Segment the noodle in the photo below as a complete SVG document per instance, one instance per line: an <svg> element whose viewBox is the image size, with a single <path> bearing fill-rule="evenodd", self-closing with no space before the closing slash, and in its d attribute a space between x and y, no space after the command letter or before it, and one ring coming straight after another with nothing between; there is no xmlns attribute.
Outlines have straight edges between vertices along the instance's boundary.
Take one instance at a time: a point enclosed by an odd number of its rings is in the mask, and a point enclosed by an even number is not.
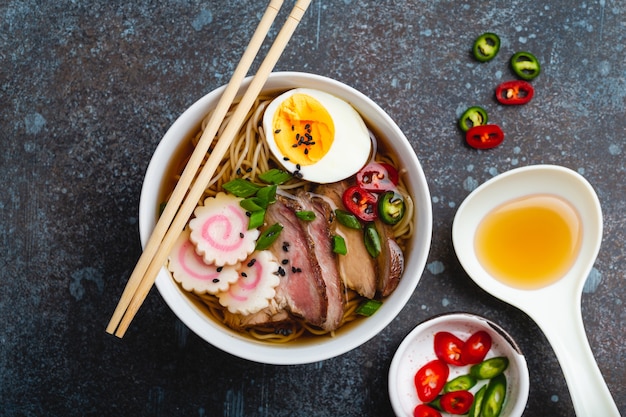
<svg viewBox="0 0 626 417"><path fill-rule="evenodd" d="M255 180L259 174L279 165L269 151L262 125L262 120L265 109L274 97L259 97L247 115L243 126L216 170L216 174L205 191L199 204L202 204L207 197L215 196L226 182L236 178ZM274 327L258 327L244 328L244 318L240 315L231 313L220 304L217 297L209 294L187 293L207 314L228 327L245 332L254 339L272 343L287 343L307 334L316 336L325 335L334 336L334 331L330 332L311 325L303 320L290 315L290 321L278 324ZM414 205L401 176L397 189L405 198L406 209L404 218L392 228L393 237L404 252L414 229ZM345 301L343 318L340 327L361 317L355 312L364 298L355 291L345 288L344 295ZM398 167L395 157L390 154L380 155L377 140L373 137L376 160ZM281 192L308 186L306 181L294 179L278 187ZM211 116L210 112L202 121L200 130L192 140L192 145L196 146ZM236 103L230 109L216 135L220 136L231 119ZM265 310L271 311L271 306Z"/></svg>

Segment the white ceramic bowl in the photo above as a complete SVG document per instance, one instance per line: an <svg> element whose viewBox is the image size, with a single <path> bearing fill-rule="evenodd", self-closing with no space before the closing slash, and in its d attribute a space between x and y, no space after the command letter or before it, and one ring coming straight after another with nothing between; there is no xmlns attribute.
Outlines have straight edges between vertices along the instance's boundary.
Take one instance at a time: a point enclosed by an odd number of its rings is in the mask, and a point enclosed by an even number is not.
<svg viewBox="0 0 626 417"><path fill-rule="evenodd" d="M434 352L434 336L437 332L446 331L455 335L464 341L472 334L480 330L486 331L492 337L492 346L486 357L506 356L510 362L504 373L507 380L507 390L504 407L500 415L510 417L518 417L522 415L527 402L529 391L529 375L526 360L513 340L501 327L486 319L476 315L465 313L453 313L435 317L422 323L409 333L398 348L390 366L388 386L391 404L398 417L412 417L414 408L420 403L414 384L414 377L419 368L437 358ZM468 373L470 365L461 367L451 366L449 379ZM481 384L477 384L473 391L477 390Z"/></svg>
<svg viewBox="0 0 626 417"><path fill-rule="evenodd" d="M271 74L264 88L265 92L301 87L319 89L333 94L352 104L360 113L368 125L375 127L376 132L386 138L399 157L399 163L408 170L407 184L416 206L415 222L416 232L405 259L405 271L397 289L386 300L376 314L346 329L340 329L336 338L320 337L311 342L282 345L265 343L253 340L214 321L199 310L175 283L167 270L163 268L157 277L156 285L161 295L172 310L192 331L211 344L236 356L261 363L276 364L298 364L314 362L338 356L365 343L386 327L398 314L405 305L416 287L424 269L431 241L432 227L432 212L428 187L424 174L413 149L403 133L390 117L368 97L348 86L332 79L306 73L284 72ZM166 133L156 150L147 169L141 194L139 212L139 225L141 242L145 246L156 223L160 191L170 159L182 142L199 130L200 123L210 109L215 106L225 87L221 87L198 100L179 117ZM243 84L240 96L250 81L249 77Z"/></svg>

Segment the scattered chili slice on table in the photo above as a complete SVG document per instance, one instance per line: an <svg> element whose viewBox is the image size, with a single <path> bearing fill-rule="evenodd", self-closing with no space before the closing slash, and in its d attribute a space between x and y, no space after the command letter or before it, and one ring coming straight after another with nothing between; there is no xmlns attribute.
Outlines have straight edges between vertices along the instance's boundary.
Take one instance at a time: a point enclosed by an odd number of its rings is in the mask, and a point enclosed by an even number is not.
<svg viewBox="0 0 626 417"><path fill-rule="evenodd" d="M500 40L499 36L495 34L490 32L486 32L478 37L475 41L473 45L473 54L476 59L481 62L486 62L494 58L497 54L499 50L500 46Z"/></svg>
<svg viewBox="0 0 626 417"><path fill-rule="evenodd" d="M487 125L475 126L466 132L466 140L467 144L477 149L488 149L493 148L501 144L504 138L504 134L502 130L499 126L492 124Z"/></svg>
<svg viewBox="0 0 626 417"><path fill-rule="evenodd" d="M487 124L488 120L488 115L486 111L482 108L478 106L472 106L464 112L459 120L459 126L463 132L467 132L470 128L474 126L483 125Z"/></svg>
<svg viewBox="0 0 626 417"><path fill-rule="evenodd" d="M528 103L532 98L534 94L534 89L530 83L522 80L514 80L505 82L497 86L496 91L496 98L501 104L510 105L522 105Z"/></svg>
<svg viewBox="0 0 626 417"><path fill-rule="evenodd" d="M533 79L538 76L541 70L540 64L537 58L532 54L528 52L523 51L515 53L512 57L510 61L511 67L513 71L516 75L524 80L528 81Z"/></svg>

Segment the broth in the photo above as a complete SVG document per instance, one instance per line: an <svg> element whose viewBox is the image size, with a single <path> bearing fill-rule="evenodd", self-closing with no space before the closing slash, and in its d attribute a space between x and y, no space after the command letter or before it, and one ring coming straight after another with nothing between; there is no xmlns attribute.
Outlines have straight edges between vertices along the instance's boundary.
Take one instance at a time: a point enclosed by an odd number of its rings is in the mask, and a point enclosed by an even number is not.
<svg viewBox="0 0 626 417"><path fill-rule="evenodd" d="M576 260L582 240L582 227L579 215L570 203L561 198L546 194L537 194L506 202L488 213L478 226L474 243L478 259L483 266L493 277L510 286L523 289L537 289L555 282L564 276Z"/></svg>

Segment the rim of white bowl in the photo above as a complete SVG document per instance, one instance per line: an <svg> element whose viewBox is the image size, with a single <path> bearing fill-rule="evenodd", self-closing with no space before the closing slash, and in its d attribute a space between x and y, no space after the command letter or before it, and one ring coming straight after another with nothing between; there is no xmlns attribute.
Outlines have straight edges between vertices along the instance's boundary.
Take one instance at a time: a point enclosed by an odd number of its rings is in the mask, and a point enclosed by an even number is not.
<svg viewBox="0 0 626 417"><path fill-rule="evenodd" d="M412 417L412 410L408 409L407 399L402 396L399 384L402 372L409 373L414 372L430 360L435 359L431 344L428 348L428 352L419 358L419 362L404 363L415 355L408 352L421 337L429 339L434 336L435 330L449 323L454 329L447 329L453 333L465 330L469 333L471 329L483 329L489 332L494 340L494 347L497 343L500 349L510 351L509 359L510 361L509 370L514 366L517 372L516 386L512 388L512 383L508 384L510 393L516 392L517 396L515 403L506 403L503 409L511 417L522 417L529 396L530 380L527 362L521 350L512 337L500 326L491 320L476 314L465 312L452 312L437 315L427 319L417 325L414 329L410 331L400 344L392 360L389 371L388 382L389 397L395 414L399 417ZM460 329L458 323L464 323L465 329ZM416 396L414 407L419 403ZM414 390L412 385L407 389ZM489 353L487 357L492 357Z"/></svg>
<svg viewBox="0 0 626 417"><path fill-rule="evenodd" d="M282 90L298 87L317 88L335 94L352 104L364 118L368 125L375 126L379 133L387 137L394 136L401 139L394 145L395 151L404 166L412 165L416 175L406 180L416 204L415 222L418 228L411 248L412 254L405 258L405 271L398 287L387 299L378 312L367 320L340 332L339 336L332 338L321 337L304 343L287 345L271 344L255 341L213 321L197 309L174 282L167 270L162 267L155 282L159 292L170 308L187 327L210 344L235 356L260 363L285 365L310 363L332 358L348 352L370 340L386 327L402 310L413 293L423 273L430 248L432 231L432 211L428 186L424 173L414 150L401 130L386 112L361 92L341 82L315 74L296 72L276 72L271 74L263 91ZM147 168L139 204L139 227L141 242L145 246L156 223L159 192L170 156L175 152L183 137L187 137L217 101L226 86L222 86L204 96L194 103L176 120L165 134L156 149ZM252 79L248 76L241 87L239 96Z"/></svg>

